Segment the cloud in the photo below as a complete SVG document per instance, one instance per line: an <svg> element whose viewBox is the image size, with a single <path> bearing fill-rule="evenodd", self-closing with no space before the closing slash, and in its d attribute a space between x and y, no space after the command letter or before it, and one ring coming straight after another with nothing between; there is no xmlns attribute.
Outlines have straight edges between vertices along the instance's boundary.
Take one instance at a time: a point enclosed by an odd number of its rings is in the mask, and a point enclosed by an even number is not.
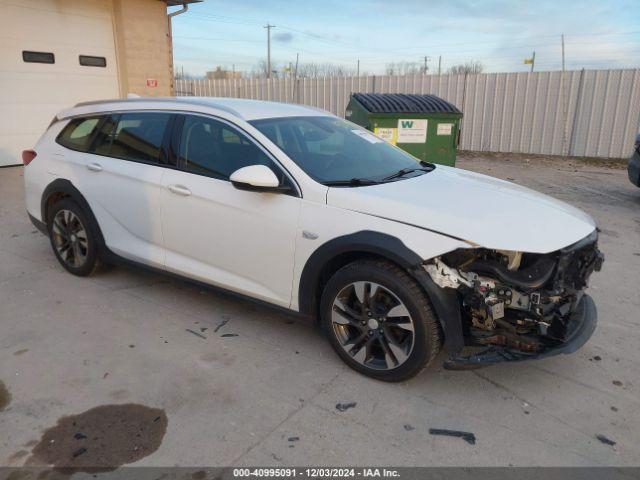
<svg viewBox="0 0 640 480"><path fill-rule="evenodd" d="M273 40L276 42L285 43L289 43L293 40L293 36L291 33L287 32L282 32L280 33L275 33L273 36Z"/></svg>

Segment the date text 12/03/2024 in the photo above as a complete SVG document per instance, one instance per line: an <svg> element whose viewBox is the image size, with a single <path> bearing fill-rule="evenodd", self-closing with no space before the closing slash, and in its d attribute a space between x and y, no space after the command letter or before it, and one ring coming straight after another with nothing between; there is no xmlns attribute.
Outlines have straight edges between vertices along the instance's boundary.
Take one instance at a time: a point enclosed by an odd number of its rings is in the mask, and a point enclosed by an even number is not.
<svg viewBox="0 0 640 480"><path fill-rule="evenodd" d="M398 471L394 469L382 468L308 468L241 468L233 470L233 478L254 477L283 478L384 478L398 478L400 475Z"/></svg>

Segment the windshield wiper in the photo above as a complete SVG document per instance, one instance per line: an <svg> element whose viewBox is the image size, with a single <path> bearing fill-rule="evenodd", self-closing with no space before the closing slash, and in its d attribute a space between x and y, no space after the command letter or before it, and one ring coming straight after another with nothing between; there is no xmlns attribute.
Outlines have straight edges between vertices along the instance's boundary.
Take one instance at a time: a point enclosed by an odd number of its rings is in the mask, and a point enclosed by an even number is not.
<svg viewBox="0 0 640 480"><path fill-rule="evenodd" d="M347 180L337 180L321 182L326 186L358 186L375 185L381 183L381 182L375 180L364 178L354 178Z"/></svg>
<svg viewBox="0 0 640 480"><path fill-rule="evenodd" d="M382 179L381 182L384 182L395 179L416 171L423 171L428 172L432 171L435 167L427 162L420 162L423 167L413 168L404 168Z"/></svg>

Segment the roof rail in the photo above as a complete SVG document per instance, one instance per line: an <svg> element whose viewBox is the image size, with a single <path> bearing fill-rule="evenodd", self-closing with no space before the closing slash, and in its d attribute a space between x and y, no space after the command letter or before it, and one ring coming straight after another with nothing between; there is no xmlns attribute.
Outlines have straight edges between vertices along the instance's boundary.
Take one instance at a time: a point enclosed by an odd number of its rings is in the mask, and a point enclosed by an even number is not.
<svg viewBox="0 0 640 480"><path fill-rule="evenodd" d="M203 101L203 97L140 97L139 98L113 99L88 101L77 103L73 108L88 106L108 104L118 104L147 103L151 102L158 103L175 103L175 102L187 104L211 107L224 111L239 118L243 118L241 114L234 109L224 105L215 103L214 101Z"/></svg>

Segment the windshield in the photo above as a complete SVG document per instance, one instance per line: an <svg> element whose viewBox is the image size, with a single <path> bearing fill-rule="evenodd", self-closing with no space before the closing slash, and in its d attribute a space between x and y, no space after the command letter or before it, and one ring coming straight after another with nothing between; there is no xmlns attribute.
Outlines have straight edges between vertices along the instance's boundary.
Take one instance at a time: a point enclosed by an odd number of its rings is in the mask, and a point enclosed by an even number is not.
<svg viewBox="0 0 640 480"><path fill-rule="evenodd" d="M328 184L363 185L395 180L423 174L434 167L423 162L382 140L368 131L352 123L335 117L320 116L318 117L290 117L256 120L249 122L277 145L308 174L318 182Z"/></svg>

